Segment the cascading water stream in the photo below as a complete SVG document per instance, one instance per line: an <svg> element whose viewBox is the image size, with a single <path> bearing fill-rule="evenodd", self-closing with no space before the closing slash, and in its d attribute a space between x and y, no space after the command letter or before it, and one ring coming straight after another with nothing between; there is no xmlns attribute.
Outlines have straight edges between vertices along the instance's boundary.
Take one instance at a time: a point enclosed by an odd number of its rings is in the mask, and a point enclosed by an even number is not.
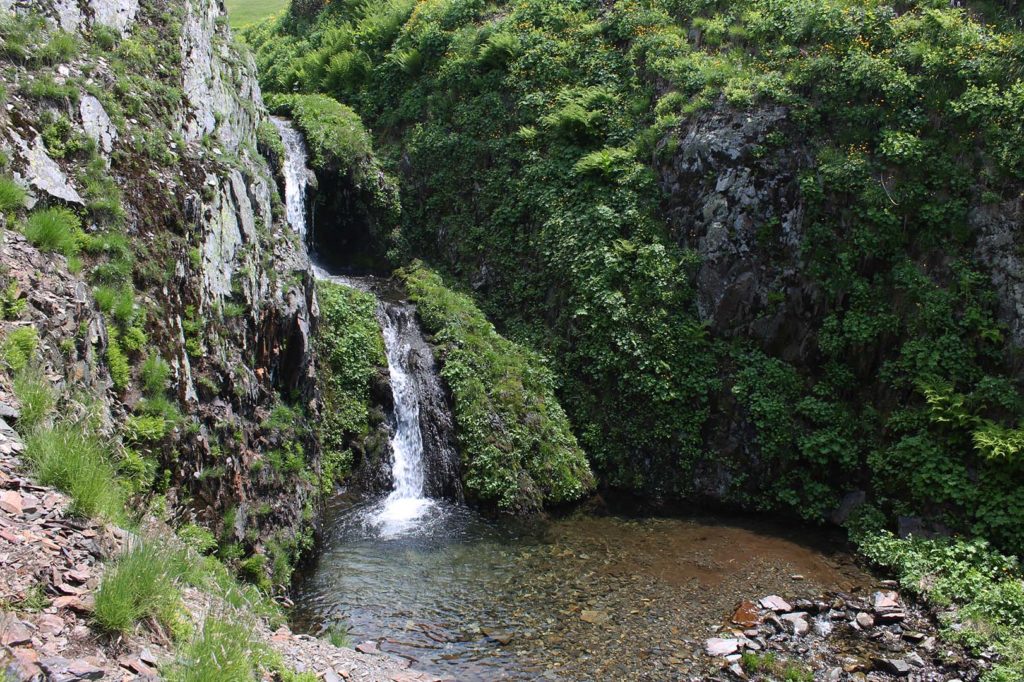
<svg viewBox="0 0 1024 682"><path fill-rule="evenodd" d="M393 433L390 442L392 457L391 477L394 486L386 498L362 511L361 518L380 537L392 537L420 529L429 510L438 508L436 501L426 492L461 499L450 417L432 353L420 332L413 307L404 301L386 300L376 290L378 281L373 278L345 277L334 275L319 264L313 263L314 277L373 293L378 298L377 317L383 333L394 406L392 417ZM310 176L307 151L302 135L287 120L274 118L274 122L280 132L286 153L285 166L287 216L290 226L305 239L308 233L306 201Z"/></svg>
<svg viewBox="0 0 1024 682"><path fill-rule="evenodd" d="M284 163L286 216L289 224L300 236L305 243L307 232L307 219L306 200L309 182L308 153L303 136L288 120L276 117L271 118L281 137L286 152Z"/></svg>
<svg viewBox="0 0 1024 682"><path fill-rule="evenodd" d="M423 436L420 427L420 400L417 382L412 374L412 345L404 342L402 326L414 323L409 310L398 306L387 307L382 305L379 313L385 344L390 381L394 398L394 411L395 431L391 440L393 488L380 509L375 510L371 518L379 528L382 536L389 536L408 531L431 506L433 501L424 497L424 485L425 481Z"/></svg>

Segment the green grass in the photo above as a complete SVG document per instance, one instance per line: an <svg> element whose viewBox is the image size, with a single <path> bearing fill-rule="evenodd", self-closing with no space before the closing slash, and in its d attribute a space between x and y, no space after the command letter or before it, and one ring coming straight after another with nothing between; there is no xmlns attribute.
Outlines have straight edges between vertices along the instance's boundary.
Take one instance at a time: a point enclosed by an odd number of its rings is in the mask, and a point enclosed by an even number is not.
<svg viewBox="0 0 1024 682"><path fill-rule="evenodd" d="M123 517L122 490L117 480L111 454L105 442L98 437L86 431L82 425L64 422L51 427L36 429L26 439L26 457L35 471L40 484L54 486L72 497L71 513L87 517L98 517L116 520Z"/></svg>
<svg viewBox="0 0 1024 682"><path fill-rule="evenodd" d="M33 359L38 345L38 336L35 327L20 327L9 332L0 344L0 359L9 366L12 371L19 372L25 368Z"/></svg>
<svg viewBox="0 0 1024 682"><path fill-rule="evenodd" d="M165 674L166 679L172 682L235 682L254 679L260 663L265 654L252 638L252 629L243 623L208 616L201 631L181 652L178 660Z"/></svg>
<svg viewBox="0 0 1024 682"><path fill-rule="evenodd" d="M70 258L78 254L81 247L81 224L79 219L70 209L60 208L47 208L33 212L25 225L24 233L31 243L42 251L49 252L58 252Z"/></svg>
<svg viewBox="0 0 1024 682"><path fill-rule="evenodd" d="M233 28L237 28L251 24L284 11L288 5L288 0L227 0L227 7L230 23Z"/></svg>
<svg viewBox="0 0 1024 682"><path fill-rule="evenodd" d="M16 375L13 386L20 405L20 414L17 424L20 432L24 434L34 431L50 414L56 406L56 395L50 383L40 369L27 368Z"/></svg>
<svg viewBox="0 0 1024 682"><path fill-rule="evenodd" d="M106 573L96 595L94 618L103 629L112 632L126 633L131 631L140 620L150 616L155 617L173 630L177 629L180 600L178 581L182 573L181 562L171 561L167 551L155 543L140 544L120 558Z"/></svg>
<svg viewBox="0 0 1024 682"><path fill-rule="evenodd" d="M12 179L0 177L0 213L8 213L23 207L26 196L25 190Z"/></svg>

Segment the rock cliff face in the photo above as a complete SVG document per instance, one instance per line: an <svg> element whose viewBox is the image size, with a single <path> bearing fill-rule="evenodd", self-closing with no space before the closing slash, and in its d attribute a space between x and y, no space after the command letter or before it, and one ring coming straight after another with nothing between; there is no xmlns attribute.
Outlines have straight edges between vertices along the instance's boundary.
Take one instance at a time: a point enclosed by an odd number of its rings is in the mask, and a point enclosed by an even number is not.
<svg viewBox="0 0 1024 682"><path fill-rule="evenodd" d="M814 285L802 274L801 246L804 235L804 206L798 186L798 172L810 164L809 153L798 145L769 150L769 136L787 128L787 111L782 107L770 107L751 113L736 113L722 108L696 118L677 134L677 150L658 168L665 196L664 209L677 242L701 255L696 281L698 310L717 336L758 338L774 354L790 362L808 361L813 343L811 321L821 317L822 303Z"/></svg>
<svg viewBox="0 0 1024 682"><path fill-rule="evenodd" d="M858 414L887 415L898 408L921 403L921 395L893 385L894 365L912 334L906 325L895 323L838 359L824 351L828 324L851 314L857 293L840 286L827 293L820 251L815 262L808 246L822 247L810 230L816 219L801 189L801 176L812 177L817 173L811 143L804 139L784 106L766 106L742 113L722 104L690 120L662 141L656 170L663 193L662 209L676 242L700 255L694 281L698 313L715 337L740 341L764 356L781 361L796 383L810 387L826 382L828 363L838 360L849 375L843 390L824 393L850 410L833 412L824 428L853 429L858 426L837 421L836 414L856 423ZM968 238L938 248L908 240L905 258L931 284L942 287L957 279L959 263L967 263L994 293L999 322L1005 326L991 365L1011 376L1020 376L1019 348L1024 341L1024 262L1015 246L1023 238L1021 198L986 204L977 193L967 214ZM737 370L731 357L719 367L723 388L712 396L712 409L704 430L708 455L695 467L694 489L713 499L730 500L745 486L750 489L777 476L760 440L755 415L735 394ZM892 280L893 263L864 259L858 266L867 278L878 277L877 308L899 320L913 319L914 297ZM844 500L830 516L843 521L880 482L871 480L862 461L835 475ZM823 210L837 214L844 209L834 197ZM863 433L847 442L859 448L871 438ZM801 415L794 422L793 429L810 428ZM774 420L791 419L792 404Z"/></svg>
<svg viewBox="0 0 1024 682"><path fill-rule="evenodd" d="M281 147L263 104L251 57L232 42L220 0L5 0L0 7L6 30L26 37L27 53L0 58L6 105L0 109L0 145L7 175L29 192L25 207L68 206L80 213L85 237L119 233L126 237L135 262L126 282L143 317L146 347L131 356L132 380L117 388L101 360L109 351L110 312L102 313L93 299L93 290L108 285L104 250L74 258L40 253L19 235L6 231L2 247L5 275L15 296L27 300L26 313L3 326L34 325L38 329L47 372L69 390L85 389L100 399L113 432L140 401L139 366L146 352L161 355L172 367L171 385L183 417L158 450L169 498L245 551L293 556L306 540L299 530L311 520L319 453L303 421L317 413L311 340L317 307L305 248L285 223L277 180L279 173L260 152ZM54 36L75 46L46 59L34 57L54 43ZM291 465L267 465L268 452L287 451ZM3 401L14 406L7 378L3 378Z"/></svg>

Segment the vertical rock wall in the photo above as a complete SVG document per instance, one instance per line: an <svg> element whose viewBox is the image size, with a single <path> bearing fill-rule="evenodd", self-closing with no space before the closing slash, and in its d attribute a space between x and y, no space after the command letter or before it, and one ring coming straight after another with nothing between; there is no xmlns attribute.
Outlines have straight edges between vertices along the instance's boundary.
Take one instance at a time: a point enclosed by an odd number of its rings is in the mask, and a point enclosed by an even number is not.
<svg viewBox="0 0 1024 682"><path fill-rule="evenodd" d="M168 498L248 551L264 552L270 543L293 554L302 543L299 530L311 521L319 452L303 421L318 410L310 335L316 319L313 283L305 248L285 223L276 170L257 150L272 127L264 107L251 57L232 41L221 0L2 0L0 12L43 15L51 28L72 33L82 46L74 55L51 64L22 61L0 62L8 104L0 109L0 147L10 159L7 174L28 190L30 206L70 206L83 214L86 234L102 230L92 219L86 161L52 154L43 138L52 121L69 120L73 133L95 139L97 153L122 194L123 230L134 250L136 303L148 312L145 329L149 342L173 366L173 388L185 418L162 448L161 467L170 472ZM100 363L107 339L102 329L89 336L86 363L96 365L83 372L76 357L47 356L49 370L80 386L82 376L107 375ZM39 285L30 275L39 254L22 241L7 239L4 260L23 292ZM125 418L140 397L137 388L117 392L107 378L100 387L86 386L100 397L115 424ZM285 446L301 456L301 467L265 467L268 453ZM75 92L74 98L51 98L32 95L31 85L46 79ZM90 262L75 285L93 316L102 319L91 299ZM42 325L43 347L56 349L67 337L67 329ZM155 73L135 72L132 55L153 51ZM295 423L266 426L270 413L286 404ZM97 48L97 35L113 30L122 41L113 48ZM67 268L63 257L47 256L56 268ZM2 399L12 402L8 384ZM28 297L35 314L38 302Z"/></svg>

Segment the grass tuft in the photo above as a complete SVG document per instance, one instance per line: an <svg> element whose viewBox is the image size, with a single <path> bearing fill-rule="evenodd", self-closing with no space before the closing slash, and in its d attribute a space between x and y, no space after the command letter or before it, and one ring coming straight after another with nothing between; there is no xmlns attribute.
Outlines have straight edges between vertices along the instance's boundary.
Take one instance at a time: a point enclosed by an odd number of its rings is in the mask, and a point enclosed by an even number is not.
<svg viewBox="0 0 1024 682"><path fill-rule="evenodd" d="M25 190L13 180L9 178L0 178L0 213L9 213L18 209L23 208L26 196Z"/></svg>
<svg viewBox="0 0 1024 682"><path fill-rule="evenodd" d="M35 327L20 327L9 332L0 346L0 356L3 360L16 374L27 367L34 357L38 346L38 336Z"/></svg>
<svg viewBox="0 0 1024 682"><path fill-rule="evenodd" d="M41 484L55 487L72 497L71 512L79 516L104 518L114 520L121 518L123 514L122 490L117 480L108 446L98 437L85 431L80 424L62 422L47 428L38 428L27 436L25 455L33 468Z"/></svg>
<svg viewBox="0 0 1024 682"><path fill-rule="evenodd" d="M200 633L181 651L178 662L165 674L168 682L235 682L254 679L264 653L252 638L252 630L246 624L208 616Z"/></svg>
<svg viewBox="0 0 1024 682"><path fill-rule="evenodd" d="M64 208L48 208L35 211L30 216L24 229L24 233L31 243L44 252L58 252L70 258L78 254L81 246L81 233L80 220L71 210Z"/></svg>
<svg viewBox="0 0 1024 682"><path fill-rule="evenodd" d="M33 432L53 411L56 405L56 395L49 381L39 369L32 367L27 367L16 375L13 384L14 392L20 405L20 413L17 423L19 431L24 434Z"/></svg>
<svg viewBox="0 0 1024 682"><path fill-rule="evenodd" d="M96 595L94 618L101 627L109 632L128 633L144 618L154 617L173 632L182 630L180 623L180 595L178 580L183 571L180 561L173 561L169 551L154 542L138 545L120 558L106 574Z"/></svg>

